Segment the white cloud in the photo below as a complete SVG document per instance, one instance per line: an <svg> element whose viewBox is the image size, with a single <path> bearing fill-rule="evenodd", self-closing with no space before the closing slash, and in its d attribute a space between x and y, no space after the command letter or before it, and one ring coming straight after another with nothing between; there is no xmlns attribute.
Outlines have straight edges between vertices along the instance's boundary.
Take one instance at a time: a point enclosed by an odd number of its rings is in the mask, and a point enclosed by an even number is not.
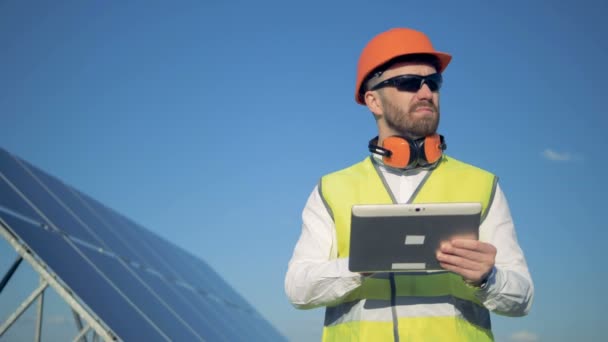
<svg viewBox="0 0 608 342"><path fill-rule="evenodd" d="M516 332L511 335L509 341L516 342L535 342L540 340L538 336L534 333L527 331L518 331L520 332Z"/></svg>
<svg viewBox="0 0 608 342"><path fill-rule="evenodd" d="M543 152L543 157L551 161L565 162L573 160L573 156L571 154L567 153L563 153L557 152L551 149L545 149Z"/></svg>

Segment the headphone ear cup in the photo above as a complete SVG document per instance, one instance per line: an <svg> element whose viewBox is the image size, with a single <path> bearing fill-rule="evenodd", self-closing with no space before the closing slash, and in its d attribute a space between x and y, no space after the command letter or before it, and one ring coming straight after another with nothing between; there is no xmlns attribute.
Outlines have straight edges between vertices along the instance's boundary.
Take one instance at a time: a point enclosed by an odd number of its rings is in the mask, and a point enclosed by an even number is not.
<svg viewBox="0 0 608 342"><path fill-rule="evenodd" d="M443 142L439 134L432 134L434 135L427 136L424 141L424 156L428 164L432 164L438 161L442 157L444 147Z"/></svg>
<svg viewBox="0 0 608 342"><path fill-rule="evenodd" d="M382 143L382 147L392 152L390 157L385 156L383 159L384 164L396 168L401 168L403 169L410 165L412 156L410 144L409 142L401 137L395 136L390 136L385 139Z"/></svg>

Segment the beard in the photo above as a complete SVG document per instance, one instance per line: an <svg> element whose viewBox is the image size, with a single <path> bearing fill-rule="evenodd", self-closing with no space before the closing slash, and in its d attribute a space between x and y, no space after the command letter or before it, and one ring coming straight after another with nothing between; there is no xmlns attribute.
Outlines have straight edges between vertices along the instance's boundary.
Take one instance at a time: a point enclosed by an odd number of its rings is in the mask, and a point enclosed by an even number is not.
<svg viewBox="0 0 608 342"><path fill-rule="evenodd" d="M427 136L436 133L439 123L440 115L439 106L430 101L423 100L416 103L409 108L405 108L398 106L391 102L385 99L382 104L383 104L385 115L385 121L390 129L400 135L410 138L418 138ZM415 111L421 107L428 107L433 111L432 115L427 114L422 117L415 118Z"/></svg>

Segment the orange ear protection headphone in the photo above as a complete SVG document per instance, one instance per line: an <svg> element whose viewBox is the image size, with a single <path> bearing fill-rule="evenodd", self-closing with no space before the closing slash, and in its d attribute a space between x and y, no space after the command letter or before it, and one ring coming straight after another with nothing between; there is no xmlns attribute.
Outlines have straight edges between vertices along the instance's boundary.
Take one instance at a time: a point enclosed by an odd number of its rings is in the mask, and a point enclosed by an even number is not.
<svg viewBox="0 0 608 342"><path fill-rule="evenodd" d="M411 169L417 167L424 167L431 166L439 161L444 151L447 147L444 141L444 137L438 134L434 134L419 139L413 140L400 136L391 136L385 139L382 147L378 146L378 137L371 139L368 146L370 152L381 155L384 164L391 167L401 169Z"/></svg>

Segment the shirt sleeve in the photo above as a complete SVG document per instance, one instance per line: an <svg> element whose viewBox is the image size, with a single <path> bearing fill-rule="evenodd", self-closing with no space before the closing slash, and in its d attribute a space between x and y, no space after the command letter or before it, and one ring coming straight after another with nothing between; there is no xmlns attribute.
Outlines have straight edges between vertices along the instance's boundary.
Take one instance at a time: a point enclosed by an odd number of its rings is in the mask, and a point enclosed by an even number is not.
<svg viewBox="0 0 608 342"><path fill-rule="evenodd" d="M337 259L335 225L322 199L317 186L308 198L302 214L302 231L294 249L293 255L289 263L285 281L285 291L292 304L298 309L308 309L323 306L330 306L338 303L347 295L361 285L363 275L348 271L348 258Z"/></svg>
<svg viewBox="0 0 608 342"><path fill-rule="evenodd" d="M522 316L528 313L533 302L534 288L524 255L518 243L514 225L506 198L498 184L496 192L487 216L480 228L480 240L490 243L496 247L497 251L494 269L483 288L477 292L478 299L482 301L485 307L497 314L508 316Z"/></svg>

